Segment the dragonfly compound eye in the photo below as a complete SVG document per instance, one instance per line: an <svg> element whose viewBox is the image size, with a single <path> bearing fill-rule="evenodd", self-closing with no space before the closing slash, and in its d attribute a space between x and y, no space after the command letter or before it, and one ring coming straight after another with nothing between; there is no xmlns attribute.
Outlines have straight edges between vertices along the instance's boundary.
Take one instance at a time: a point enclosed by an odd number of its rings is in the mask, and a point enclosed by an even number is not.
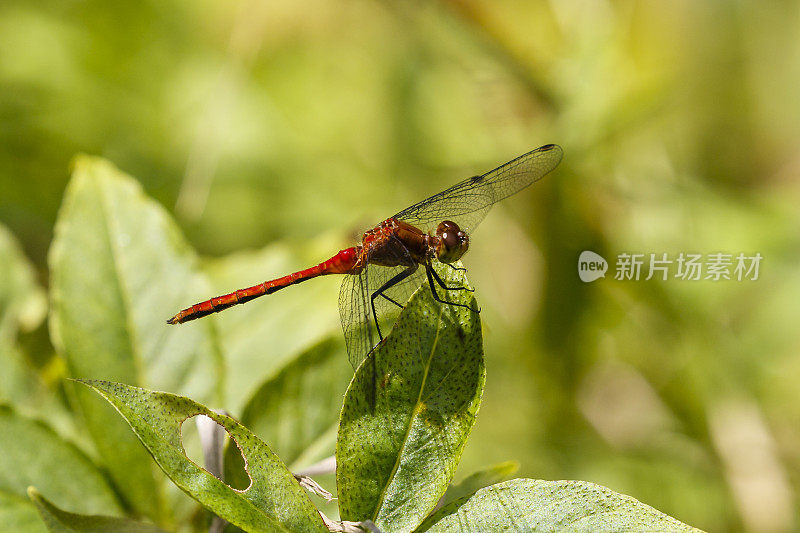
<svg viewBox="0 0 800 533"><path fill-rule="evenodd" d="M437 234L439 241L436 251L437 257L441 262L447 263L451 263L461 258L467 250L469 245L469 240L467 234L460 230L456 223L449 221L443 221L437 229Z"/></svg>

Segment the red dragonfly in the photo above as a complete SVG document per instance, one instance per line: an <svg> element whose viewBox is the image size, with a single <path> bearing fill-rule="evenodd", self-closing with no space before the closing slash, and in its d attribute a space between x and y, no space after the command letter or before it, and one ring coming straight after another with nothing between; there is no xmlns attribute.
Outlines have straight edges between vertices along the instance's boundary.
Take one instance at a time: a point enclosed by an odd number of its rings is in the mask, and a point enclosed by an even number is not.
<svg viewBox="0 0 800 533"><path fill-rule="evenodd" d="M450 266L461 258L469 247L469 235L483 219L493 204L516 193L537 181L556 167L561 160L563 152L559 145L547 144L520 156L482 175L469 178L394 215L363 234L361 244L340 251L328 260L307 269L199 303L183 310L167 321L170 325L187 322L319 276L331 274L347 274L340 290L339 309L350 361L355 369L376 345L375 336L382 340L379 323L391 315L393 309L402 308L411 293L419 287L425 276L435 299L441 304L467 306L440 298L437 286L446 291L471 289L447 286L433 267L438 262Z"/></svg>

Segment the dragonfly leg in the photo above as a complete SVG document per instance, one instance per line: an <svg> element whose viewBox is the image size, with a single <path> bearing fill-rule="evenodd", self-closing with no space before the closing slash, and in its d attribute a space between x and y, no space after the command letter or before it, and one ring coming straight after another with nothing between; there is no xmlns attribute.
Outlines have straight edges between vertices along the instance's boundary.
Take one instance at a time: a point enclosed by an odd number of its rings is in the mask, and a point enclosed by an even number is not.
<svg viewBox="0 0 800 533"><path fill-rule="evenodd" d="M467 271L467 268L465 267L457 267L453 265L450 263L442 263L449 267L453 269L453 270L465 272Z"/></svg>
<svg viewBox="0 0 800 533"><path fill-rule="evenodd" d="M402 309L404 306L385 294L385 291L400 282L414 273L418 267L418 263L414 263L405 270L399 273L390 279L385 283L371 295L371 305L376 327L380 340L384 340L379 325L375 305L375 300L379 295Z"/></svg>
<svg viewBox="0 0 800 533"><path fill-rule="evenodd" d="M402 309L405 307L401 304L384 293L380 293L379 295L397 306Z"/></svg>
<svg viewBox="0 0 800 533"><path fill-rule="evenodd" d="M435 270L431 267L427 267L430 274L438 284L441 287L446 290L465 290L470 292L474 292L474 289L466 287L461 286L455 287L448 287L441 278ZM455 267L452 267L458 270L462 270Z"/></svg>
<svg viewBox="0 0 800 533"><path fill-rule="evenodd" d="M436 285L434 282L434 277L436 277L441 285L443 282L439 279L434 270L430 265L426 265L426 273L433 296L436 301L443 304L451 305L465 308L470 310L476 313L480 313L480 308L476 310L468 305L459 303L446 301L440 298L436 290ZM466 288L461 288L466 290Z"/></svg>

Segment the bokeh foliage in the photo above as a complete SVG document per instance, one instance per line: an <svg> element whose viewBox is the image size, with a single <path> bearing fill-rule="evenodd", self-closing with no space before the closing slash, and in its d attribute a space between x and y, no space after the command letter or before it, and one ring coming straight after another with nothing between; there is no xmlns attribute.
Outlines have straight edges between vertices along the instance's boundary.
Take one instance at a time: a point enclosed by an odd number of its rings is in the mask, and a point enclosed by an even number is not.
<svg viewBox="0 0 800 533"><path fill-rule="evenodd" d="M566 158L555 174L494 210L474 236L466 262L484 308L487 378L482 410L460 466L464 474L507 458L519 461L521 477L589 480L627 494L707 531L782 531L796 529L800 463L799 337L800 249L800 98L800 6L795 2L494 1L444 0L433 2L167 2L121 3L5 0L0 6L0 221L15 235L44 288L50 285L46 259L72 158L78 151L104 156L140 180L146 192L174 213L192 245L211 258L205 266L215 290L227 290L254 283L347 245L366 226L447 185L550 141L563 145ZM325 279L221 316L230 408L237 411L268 374L335 327L336 283ZM765 257L756 282L614 281L611 276L587 286L576 275L577 255L589 248L612 260L620 252L759 252ZM14 408L58 414L53 426L80 441L81 431L59 421L68 404L58 383L68 371L52 350L36 304L37 296L24 313L3 309L2 350L32 367L31 384L55 390L56 396L15 393ZM288 324L298 337L281 338ZM12 243L1 254L18 254Z"/></svg>

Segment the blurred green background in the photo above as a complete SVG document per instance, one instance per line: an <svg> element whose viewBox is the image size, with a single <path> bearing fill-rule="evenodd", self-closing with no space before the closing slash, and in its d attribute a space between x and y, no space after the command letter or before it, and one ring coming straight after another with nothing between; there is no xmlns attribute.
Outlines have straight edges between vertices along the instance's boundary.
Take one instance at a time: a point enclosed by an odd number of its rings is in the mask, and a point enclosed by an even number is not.
<svg viewBox="0 0 800 533"><path fill-rule="evenodd" d="M280 249L288 265L324 259L375 222L467 176L482 172L542 144L557 142L566 150L561 167L533 188L496 206L476 233L465 261L484 313L487 386L479 418L461 464L462 476L483 465L511 459L520 461L520 477L590 480L629 495L697 527L715 531L797 531L800 481L800 301L800 5L796 2L665 2L578 0L531 2L508 0L236 2L36 2L5 0L0 5L0 221L15 235L46 288L48 280L46 257L72 158L79 151L106 157L132 176L175 216L190 242L215 265L240 250ZM758 281L615 281L612 263L619 253L761 253L764 258ZM295 287L302 304L278 299L253 303L294 322L319 321L336 328L337 279ZM19 347L34 364L56 376L45 324L22 335ZM608 277L586 285L577 277L577 256L591 249L612 262ZM243 268L258 252L239 256L229 290L286 273ZM248 357L268 357L271 343L306 345L310 339L261 339ZM249 368L232 369L230 387L255 388ZM231 310L233 322L250 311Z"/></svg>

